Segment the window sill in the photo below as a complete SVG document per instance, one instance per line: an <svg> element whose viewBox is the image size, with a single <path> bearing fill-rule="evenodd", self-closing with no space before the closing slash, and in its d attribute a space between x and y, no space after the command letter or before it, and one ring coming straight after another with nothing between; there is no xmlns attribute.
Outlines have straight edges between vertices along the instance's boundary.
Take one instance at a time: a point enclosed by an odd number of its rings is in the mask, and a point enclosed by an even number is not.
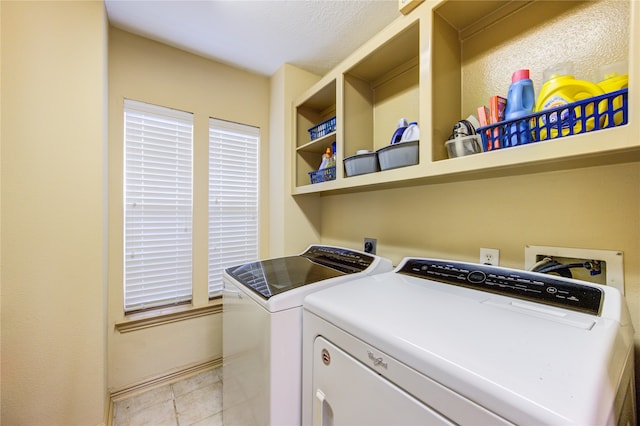
<svg viewBox="0 0 640 426"><path fill-rule="evenodd" d="M114 328L121 333L125 333L171 323L195 318L208 315L218 314L222 312L222 298L218 298L210 301L208 305L199 307L185 306L179 306L151 311L138 313L127 316L124 320L116 323Z"/></svg>

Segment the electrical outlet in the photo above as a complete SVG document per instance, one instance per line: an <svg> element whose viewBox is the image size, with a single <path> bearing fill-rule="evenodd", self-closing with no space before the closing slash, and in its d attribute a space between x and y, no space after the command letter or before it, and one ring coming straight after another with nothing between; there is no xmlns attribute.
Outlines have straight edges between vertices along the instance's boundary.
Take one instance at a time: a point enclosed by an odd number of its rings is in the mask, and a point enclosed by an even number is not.
<svg viewBox="0 0 640 426"><path fill-rule="evenodd" d="M480 248L480 263L488 265L499 265L499 249L484 248Z"/></svg>
<svg viewBox="0 0 640 426"><path fill-rule="evenodd" d="M376 253L377 240L372 238L366 238L365 236L364 241L364 251L371 254L375 255Z"/></svg>

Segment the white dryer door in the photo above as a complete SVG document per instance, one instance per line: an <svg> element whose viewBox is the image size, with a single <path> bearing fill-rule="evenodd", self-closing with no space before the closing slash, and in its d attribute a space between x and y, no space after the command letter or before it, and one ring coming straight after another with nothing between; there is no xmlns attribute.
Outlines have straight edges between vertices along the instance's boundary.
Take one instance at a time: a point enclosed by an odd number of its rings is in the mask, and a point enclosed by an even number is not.
<svg viewBox="0 0 640 426"><path fill-rule="evenodd" d="M319 335L315 340L313 360L313 387L314 393L313 416L313 424L318 426L399 425L451 425L452 423L388 380L378 374Z"/></svg>

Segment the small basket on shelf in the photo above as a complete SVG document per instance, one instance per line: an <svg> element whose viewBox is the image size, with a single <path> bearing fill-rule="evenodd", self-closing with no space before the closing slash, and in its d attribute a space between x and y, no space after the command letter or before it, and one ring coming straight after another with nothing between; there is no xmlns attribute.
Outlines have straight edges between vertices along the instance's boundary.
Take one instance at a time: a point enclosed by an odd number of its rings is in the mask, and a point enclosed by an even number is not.
<svg viewBox="0 0 640 426"><path fill-rule="evenodd" d="M309 172L310 179L312 184L320 183L322 182L334 180L336 179L336 166L331 166L329 167Z"/></svg>
<svg viewBox="0 0 640 426"><path fill-rule="evenodd" d="M311 141L322 137L335 131L336 129L336 118L335 116L322 122L308 129L310 136Z"/></svg>
<svg viewBox="0 0 640 426"><path fill-rule="evenodd" d="M488 151L542 141L604 129L627 124L628 120L628 88L579 101L528 115L515 120L508 120L478 128L476 132L482 136L483 151Z"/></svg>

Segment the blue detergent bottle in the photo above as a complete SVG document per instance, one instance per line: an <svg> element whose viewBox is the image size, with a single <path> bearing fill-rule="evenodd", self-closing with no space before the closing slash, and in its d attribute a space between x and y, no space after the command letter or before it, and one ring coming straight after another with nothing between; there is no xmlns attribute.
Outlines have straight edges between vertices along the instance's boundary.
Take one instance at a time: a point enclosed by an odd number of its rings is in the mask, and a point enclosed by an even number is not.
<svg viewBox="0 0 640 426"><path fill-rule="evenodd" d="M401 141L403 133L407 128L409 126L408 122L406 118L401 118L398 122L396 131L394 133L391 139L390 145L391 144L399 143Z"/></svg>
<svg viewBox="0 0 640 426"><path fill-rule="evenodd" d="M532 80L530 78L530 73L528 69L522 69L514 72L512 76L512 83L509 88L505 113L505 120L515 120L532 113L535 106L535 94ZM530 124L528 120L521 120L510 125L504 142L505 146L514 146L524 144L531 142Z"/></svg>

